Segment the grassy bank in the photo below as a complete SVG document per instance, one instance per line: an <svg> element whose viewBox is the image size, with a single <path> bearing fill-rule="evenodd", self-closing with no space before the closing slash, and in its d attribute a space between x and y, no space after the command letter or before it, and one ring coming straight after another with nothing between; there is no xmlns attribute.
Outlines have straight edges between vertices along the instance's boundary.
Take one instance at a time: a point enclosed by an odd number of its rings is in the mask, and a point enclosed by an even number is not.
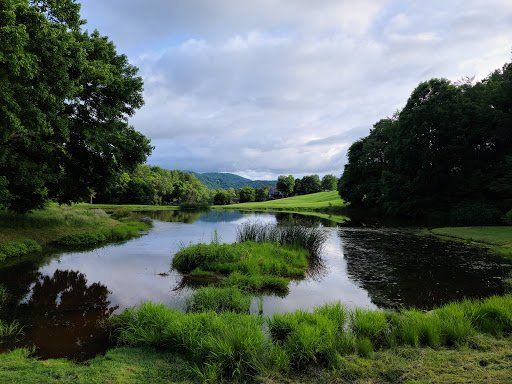
<svg viewBox="0 0 512 384"><path fill-rule="evenodd" d="M219 313L214 312L184 313L161 304L145 303L134 309L125 310L121 315L112 318L111 325L119 343L137 347L153 347L183 356L190 368L189 379L197 381L216 382L227 379L285 382L291 380L301 382L317 381L360 382L400 382L410 380L417 382L464 382L470 378L479 382L506 382L512 378L512 342L510 335L512 328L512 295L448 304L428 313L412 310L404 310L400 312L383 312L358 309L351 312L338 303L318 307L312 312L298 311L266 317L229 312Z"/></svg>
<svg viewBox="0 0 512 384"><path fill-rule="evenodd" d="M512 226L502 226L500 227L457 227L437 228L429 230L424 230L421 234L430 234L445 240L457 241L467 243L489 249L493 253L510 258L512 258Z"/></svg>
<svg viewBox="0 0 512 384"><path fill-rule="evenodd" d="M219 208L232 209L255 210L297 211L312 211L327 212L329 211L336 212L347 204L340 198L340 197L337 191L333 191L329 192L322 192L311 194L261 202L256 202L235 204L222 206L218 206Z"/></svg>
<svg viewBox="0 0 512 384"><path fill-rule="evenodd" d="M344 356L338 369L326 369L322 367L310 367L299 372L282 373L269 371L262 371L247 379L248 382L272 384L283 383L460 383L510 383L512 366L512 338L497 339L492 337L479 335L471 338L468 346L455 349L442 347L438 349L410 347L397 347L391 350L377 351L367 357L361 357L354 354ZM120 347L107 352L106 356L101 356L82 364L63 359L55 360L39 360L30 356L30 351L26 349L0 355L0 382L7 384L62 383L203 383L201 374L196 372L197 367L181 354L147 347Z"/></svg>
<svg viewBox="0 0 512 384"><path fill-rule="evenodd" d="M3 265L17 263L23 255L39 251L47 245L93 245L106 241L127 239L150 227L151 223L139 217L134 216L125 211L120 211L117 220L110 216L100 209L81 209L73 207L53 205L45 209L21 215L5 211L0 211L0 261Z"/></svg>

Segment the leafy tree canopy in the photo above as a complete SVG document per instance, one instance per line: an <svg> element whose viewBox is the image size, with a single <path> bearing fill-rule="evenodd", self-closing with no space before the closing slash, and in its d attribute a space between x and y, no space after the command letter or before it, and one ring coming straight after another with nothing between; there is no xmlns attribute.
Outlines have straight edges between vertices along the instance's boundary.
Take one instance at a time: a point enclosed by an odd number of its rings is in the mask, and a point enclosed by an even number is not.
<svg viewBox="0 0 512 384"><path fill-rule="evenodd" d="M376 123L368 136L355 142L348 150L348 162L338 185L340 195L351 202L354 207L376 209L382 214L406 219L415 223L469 225L499 224L512 205L512 64L507 64L501 69L496 71L480 82L465 81L454 84L445 79L434 79L421 83L412 93L405 107L390 119L384 119Z"/></svg>
<svg viewBox="0 0 512 384"><path fill-rule="evenodd" d="M294 175L284 176L282 175L278 177L278 178L276 186L278 190L286 196L292 193L294 189L295 180L293 176Z"/></svg>
<svg viewBox="0 0 512 384"><path fill-rule="evenodd" d="M136 76L137 68L130 65L125 55L118 55L112 42L95 31L91 34L81 31L80 6L75 0L2 0L0 4L0 204L14 211L22 212L41 207L49 197L63 203L85 199L93 191L102 191L123 173L134 170L137 165L144 162L152 149L149 140L128 124L127 120L142 104L142 79Z"/></svg>

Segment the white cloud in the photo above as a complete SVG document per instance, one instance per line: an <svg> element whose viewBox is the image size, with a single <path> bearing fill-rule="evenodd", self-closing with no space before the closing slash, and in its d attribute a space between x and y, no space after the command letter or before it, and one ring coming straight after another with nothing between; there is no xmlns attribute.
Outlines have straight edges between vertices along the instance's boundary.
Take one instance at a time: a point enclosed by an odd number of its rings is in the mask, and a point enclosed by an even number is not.
<svg viewBox="0 0 512 384"><path fill-rule="evenodd" d="M119 52L127 53L145 80L145 105L130 122L139 130L152 139L156 149L149 162L163 167L188 170L233 172L254 178L275 177L279 174L342 173L347 148L355 140L366 135L376 121L391 115L405 104L408 96L419 83L433 77L446 77L454 81L464 75L483 77L509 60L512 43L512 2L494 0L411 2L373 0L353 2L332 0L306 1L287 0L229 1L190 0L186 2L149 0L142 4L131 0L88 0L82 6L90 28L97 28L116 42Z"/></svg>

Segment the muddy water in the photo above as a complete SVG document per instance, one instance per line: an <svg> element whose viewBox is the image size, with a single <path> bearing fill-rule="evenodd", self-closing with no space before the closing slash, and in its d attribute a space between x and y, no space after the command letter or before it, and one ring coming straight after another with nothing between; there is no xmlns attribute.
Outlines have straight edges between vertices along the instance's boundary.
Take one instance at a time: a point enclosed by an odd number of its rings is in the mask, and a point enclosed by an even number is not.
<svg viewBox="0 0 512 384"><path fill-rule="evenodd" d="M237 226L249 220L280 225L304 225L322 227L328 234L328 240L321 256L321 262L311 267L305 279L291 281L288 294L280 296L264 295L263 310L265 314L311 308L326 302L340 301L348 307L386 308L409 307L431 308L444 302L465 297L478 297L504 293L504 287L501 278L510 272L512 266L502 260L490 257L477 249L416 236L407 230L378 230L338 227L335 223L308 216L278 213L245 213L237 211L222 212L213 210L207 213L170 211L150 212L155 226L142 236L120 244L112 244L93 250L84 251L48 252L43 262L25 264L0 270L0 282L8 289L10 296L1 316L4 320L17 319L24 325L25 336L17 342L0 346L3 350L16 347L36 345L36 354L42 358L61 357L84 360L104 351L110 347L106 334L98 325L104 318L147 300L162 302L174 307L184 309L185 298L203 281L183 277L170 269L172 255L182 247L191 243L210 242L213 231L217 232L223 242L235 242ZM256 300L253 304L253 311L258 311Z"/></svg>

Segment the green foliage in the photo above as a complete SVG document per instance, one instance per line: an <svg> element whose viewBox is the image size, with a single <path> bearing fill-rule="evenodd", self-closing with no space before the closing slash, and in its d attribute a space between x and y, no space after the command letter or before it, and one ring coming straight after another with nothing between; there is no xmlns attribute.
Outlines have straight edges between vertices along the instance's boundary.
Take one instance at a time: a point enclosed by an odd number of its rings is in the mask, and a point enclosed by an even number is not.
<svg viewBox="0 0 512 384"><path fill-rule="evenodd" d="M370 340L377 345L384 342L389 325L385 313L381 312L357 308L351 314L351 319L350 326L355 335L361 338Z"/></svg>
<svg viewBox="0 0 512 384"><path fill-rule="evenodd" d="M340 303L323 305L310 312L299 310L289 313L276 313L265 319L258 316L228 312L217 313L212 311L184 313L161 304L145 303L135 309L128 309L110 319L110 326L118 343L136 346L151 346L181 353L196 367L193 371L202 380L207 379L215 381L231 378L238 380L248 379L252 375L296 371L306 372L313 365L316 373L323 367L329 367L332 375L340 375L351 380L380 373L380 381L385 376L389 382L396 382L405 371L400 371L398 361L406 356L415 367L423 354L435 353L436 359L445 356L450 360L464 361L464 370L469 361L455 357L460 353L477 353L466 348L446 351L442 347L469 345L477 350L486 351L482 355L492 356L491 345L504 342L476 334L491 329L496 336L509 335L512 330L509 324L512 305L512 296L508 296L452 303L426 313L418 310L405 310L394 313L357 309L353 311L346 310ZM510 348L501 357L510 362ZM427 346L436 348L435 352L431 350L410 347ZM475 363L482 364L482 356ZM330 381L324 378L318 381ZM387 370L388 365L394 368Z"/></svg>
<svg viewBox="0 0 512 384"><path fill-rule="evenodd" d="M0 119L0 174L2 178L0 189L0 203L14 211L23 212L42 207L48 198L54 198L61 202L77 201L88 198L92 190L101 191L125 170L131 170L138 164L144 162L152 149L147 138L133 129L125 120L143 105L142 78L136 77L137 69L129 64L126 56L117 54L114 45L96 31L91 34L80 30L79 4L71 0L57 2L2 1L0 5Z"/></svg>
<svg viewBox="0 0 512 384"><path fill-rule="evenodd" d="M10 242L4 245L0 245L0 261L5 260L3 259L9 258L18 257L32 252L41 251L41 247L36 241L28 239L24 239L22 240Z"/></svg>
<svg viewBox="0 0 512 384"><path fill-rule="evenodd" d="M256 195L255 189L251 187L245 187L241 189L240 190L240 203L253 202L255 201Z"/></svg>
<svg viewBox="0 0 512 384"><path fill-rule="evenodd" d="M18 321L15 320L9 323L6 323L1 320L0 321L0 344L3 340L4 339L19 336L24 334L23 327L24 329L24 327L20 325Z"/></svg>
<svg viewBox="0 0 512 384"><path fill-rule="evenodd" d="M195 275L204 275L208 273L226 277L221 283L227 287L236 287L246 292L252 292L270 289L280 291L286 291L289 281L286 277L295 276L304 277L304 270L307 265L307 251L272 243L259 244L249 241L232 244L220 244L219 240L212 239L212 244L196 244L183 249L174 255L171 266L180 272Z"/></svg>
<svg viewBox="0 0 512 384"><path fill-rule="evenodd" d="M264 336L261 330L262 320L258 317L227 312L218 315L214 312L190 313L186 315L181 311L167 307L162 304L149 303L142 303L137 309L127 309L120 315L112 318L110 323L116 334L118 342L135 346L150 345L156 347L164 347L172 351L185 353L198 368L197 373L207 371L211 379L219 380L224 377L237 379L244 378L255 372L262 354L265 343Z"/></svg>
<svg viewBox="0 0 512 384"><path fill-rule="evenodd" d="M338 178L331 174L325 174L321 181L321 188L322 190L327 191L336 190L338 182Z"/></svg>
<svg viewBox="0 0 512 384"><path fill-rule="evenodd" d="M245 294L240 291L240 289L232 287L225 288L207 287L203 287L195 291L191 296L187 298L186 303L187 311L201 312L204 311L214 311L218 313L226 311L230 311L238 313L249 313L252 299L251 296Z"/></svg>
<svg viewBox="0 0 512 384"><path fill-rule="evenodd" d="M463 225L495 225L501 223L501 219L512 205L512 157L509 152L512 145L511 123L512 119L512 64L507 64L500 70L496 71L480 82L473 84L469 83L453 84L445 79L434 79L421 83L412 93L405 107L391 118L380 120L365 138L357 141L348 149L348 161L338 186L340 195L351 202L354 207L372 209L376 214L392 216L413 223Z"/></svg>
<svg viewBox="0 0 512 384"><path fill-rule="evenodd" d="M218 190L215 195L213 199L213 204L216 205L225 205L229 204L231 200L231 196L229 195L227 191L222 190Z"/></svg>
<svg viewBox="0 0 512 384"><path fill-rule="evenodd" d="M200 182L208 188L212 190L216 190L220 189L229 190L230 188L239 189L246 187L250 187L257 188L262 185L269 187L276 185L276 180L252 180L230 173L205 173L189 172L194 175L195 175Z"/></svg>
<svg viewBox="0 0 512 384"><path fill-rule="evenodd" d="M277 188L285 197L290 194L294 191L295 180L293 176L294 175L284 176L282 175L278 177L278 179L276 185Z"/></svg>
<svg viewBox="0 0 512 384"><path fill-rule="evenodd" d="M265 243L267 242L278 243L282 245L290 245L307 250L311 256L318 256L326 240L326 234L321 230L314 228L310 228L303 226L289 226L279 227L275 225L268 225L257 223L246 222L237 228L237 242L253 241L259 243Z"/></svg>
<svg viewBox="0 0 512 384"><path fill-rule="evenodd" d="M107 241L122 240L136 235L141 231L146 230L150 227L143 222L135 221L127 221L129 222L124 222L113 228L107 228L85 232L72 234L63 236L55 240L54 243L58 245L75 246L92 245Z"/></svg>
<svg viewBox="0 0 512 384"><path fill-rule="evenodd" d="M94 203L123 204L163 205L188 203L195 204L202 204L209 205L214 197L210 195L210 191L192 174L178 170L167 170L156 166L140 165L132 172L124 173L120 175L116 182L111 184L105 192L97 194Z"/></svg>
<svg viewBox="0 0 512 384"><path fill-rule="evenodd" d="M504 222L509 225L512 225L512 209L510 210L505 214L504 218Z"/></svg>

